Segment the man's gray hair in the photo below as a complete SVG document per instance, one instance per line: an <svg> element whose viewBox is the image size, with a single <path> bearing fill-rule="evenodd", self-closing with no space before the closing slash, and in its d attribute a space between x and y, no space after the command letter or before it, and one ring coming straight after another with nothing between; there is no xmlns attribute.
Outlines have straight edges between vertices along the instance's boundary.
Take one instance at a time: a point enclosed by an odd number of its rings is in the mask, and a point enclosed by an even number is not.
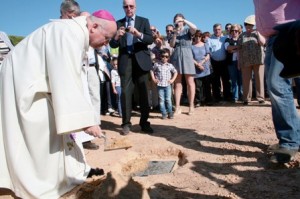
<svg viewBox="0 0 300 199"><path fill-rule="evenodd" d="M61 15L62 15L68 12L74 12L78 15L80 15L80 7L78 3L74 0L65 0L61 3L60 10Z"/></svg>

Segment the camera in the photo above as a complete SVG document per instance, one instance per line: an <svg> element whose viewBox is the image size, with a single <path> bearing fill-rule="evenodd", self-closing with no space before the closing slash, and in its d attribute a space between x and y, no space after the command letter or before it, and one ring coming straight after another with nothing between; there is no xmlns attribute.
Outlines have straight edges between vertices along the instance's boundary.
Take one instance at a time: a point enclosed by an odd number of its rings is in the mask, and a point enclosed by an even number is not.
<svg viewBox="0 0 300 199"><path fill-rule="evenodd" d="M125 27L125 32L129 32L130 29L127 27L126 29Z"/></svg>
<svg viewBox="0 0 300 199"><path fill-rule="evenodd" d="M175 24L175 28L178 28L178 24Z"/></svg>

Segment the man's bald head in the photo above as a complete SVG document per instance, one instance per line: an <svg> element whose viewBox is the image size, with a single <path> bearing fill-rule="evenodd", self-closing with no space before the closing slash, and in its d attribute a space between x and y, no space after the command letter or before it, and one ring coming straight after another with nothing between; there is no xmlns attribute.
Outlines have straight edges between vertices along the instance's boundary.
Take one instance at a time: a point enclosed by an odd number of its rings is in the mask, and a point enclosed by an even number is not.
<svg viewBox="0 0 300 199"><path fill-rule="evenodd" d="M89 17L88 18L88 26L90 37L90 45L95 48L98 48L104 45L108 44L109 40L114 36L117 30L117 27L115 19L111 13L105 10L100 10L95 12Z"/></svg>

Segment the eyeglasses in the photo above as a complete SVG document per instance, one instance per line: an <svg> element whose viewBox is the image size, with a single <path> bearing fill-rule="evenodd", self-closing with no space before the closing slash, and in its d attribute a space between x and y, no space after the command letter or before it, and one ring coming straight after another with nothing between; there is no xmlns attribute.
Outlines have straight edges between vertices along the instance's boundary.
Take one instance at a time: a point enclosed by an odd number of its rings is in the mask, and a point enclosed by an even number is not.
<svg viewBox="0 0 300 199"><path fill-rule="evenodd" d="M161 58L169 58L169 56L167 55L161 55Z"/></svg>
<svg viewBox="0 0 300 199"><path fill-rule="evenodd" d="M133 5L126 5L122 7L125 9L130 9L128 8L132 9L136 6Z"/></svg>

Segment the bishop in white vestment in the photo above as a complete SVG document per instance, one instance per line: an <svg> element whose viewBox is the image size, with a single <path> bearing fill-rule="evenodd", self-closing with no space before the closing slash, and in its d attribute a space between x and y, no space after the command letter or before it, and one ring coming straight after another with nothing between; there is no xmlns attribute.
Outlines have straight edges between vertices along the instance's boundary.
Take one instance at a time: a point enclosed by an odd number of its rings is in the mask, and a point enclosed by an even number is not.
<svg viewBox="0 0 300 199"><path fill-rule="evenodd" d="M92 106L84 95L84 87L81 77L83 61L90 44L95 46L100 45L100 39L104 31L96 26L103 20L108 20L106 34L105 39L112 37L116 30L114 18L106 11L99 11L94 15L100 19L81 17L63 20L56 20L45 25L35 31L18 44L15 48L6 58L3 63L0 75L0 181L0 187L11 189L18 196L22 198L32 198L47 199L58 198L78 184L84 182L91 168L86 164L81 143L76 143L71 137L69 133L94 128L99 128L99 119ZM91 130L85 131L95 136L100 135L101 129L95 131Z"/></svg>

